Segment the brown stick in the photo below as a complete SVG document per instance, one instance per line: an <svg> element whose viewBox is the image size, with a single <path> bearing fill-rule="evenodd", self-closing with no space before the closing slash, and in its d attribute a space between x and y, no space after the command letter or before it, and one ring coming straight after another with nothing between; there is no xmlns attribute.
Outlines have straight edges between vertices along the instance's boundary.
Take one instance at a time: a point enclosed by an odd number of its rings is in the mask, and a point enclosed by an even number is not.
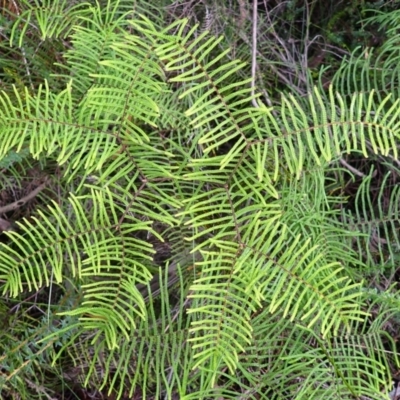
<svg viewBox="0 0 400 400"><path fill-rule="evenodd" d="M1 215L10 211L12 211L22 207L23 206L30 200L36 196L40 191L44 189L47 183L47 178L44 182L26 196L12 203L2 207L0 207L0 215Z"/></svg>

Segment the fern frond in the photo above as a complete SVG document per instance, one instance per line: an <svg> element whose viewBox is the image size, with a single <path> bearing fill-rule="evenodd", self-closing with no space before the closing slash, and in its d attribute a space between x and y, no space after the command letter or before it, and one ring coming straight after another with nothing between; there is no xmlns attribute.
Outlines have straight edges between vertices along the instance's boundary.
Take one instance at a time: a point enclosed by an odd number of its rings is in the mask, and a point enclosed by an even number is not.
<svg viewBox="0 0 400 400"><path fill-rule="evenodd" d="M16 30L22 28L22 33L19 37L19 47L23 46L22 45L27 28L31 25L36 26L40 33L40 39L43 41L49 38L56 37L67 37L78 18L83 17L86 10L90 7L90 3L81 3L74 5L69 4L66 0L58 1L45 0L40 4L33 4L26 2L29 7L16 19L10 40L12 44L15 39Z"/></svg>
<svg viewBox="0 0 400 400"><path fill-rule="evenodd" d="M76 218L73 225L56 205L51 211L52 219L46 218L41 212L42 219L34 218L33 223L27 221L20 225L21 232L9 237L14 243L7 248L12 256L4 260L1 269L1 277L5 282L3 290L15 296L26 287L30 292L33 288L37 290L44 285L49 286L51 278L56 283L61 283L68 272L74 277L83 280L82 289L84 293L83 303L76 309L62 313L62 315L79 315L81 322L86 329L94 329L105 334L107 344L111 349L117 345L117 328L128 338L128 332L136 326L136 317L145 318L144 301L136 287L136 283L146 283L152 277L146 265L146 260L151 260L152 247L147 243L128 236L132 230L152 231L148 223L140 221L130 216L125 216L124 222L119 222L117 211L102 192L93 193L90 217L90 221L82 201L71 197L71 204ZM116 229L121 233L126 231L123 242L114 233ZM51 270L44 266L44 259L49 260ZM94 283L90 278L97 276Z"/></svg>
<svg viewBox="0 0 400 400"><path fill-rule="evenodd" d="M171 304L172 300L168 291L168 271L159 270L160 301L156 303L151 301L146 304L146 319L139 319L136 329L128 340L117 334L117 346L108 350L103 335L97 335L93 341L93 334L88 331L83 323L77 324L75 320L70 320L63 330L70 333L62 336L61 343L62 349L54 359L53 364L55 365L62 351L68 351L75 363L85 371L85 384L96 382L97 387L109 393L113 393L120 397L127 392L132 396L139 391L143 397L147 396L149 387L155 388L155 395L159 396L166 393L179 393L182 397L197 379L182 371L189 371L193 361L191 350L189 346L181 346L187 337L187 330L191 321L190 316L186 316L185 311L188 306L185 290L181 290L178 295L176 304ZM181 284L183 284L186 264L177 265L177 273ZM54 332L43 339L45 343L54 338ZM63 319L70 318L63 315Z"/></svg>
<svg viewBox="0 0 400 400"><path fill-rule="evenodd" d="M399 188L391 179L391 173L389 172L383 177L378 188L372 191L374 170L372 168L370 173L363 178L357 190L356 199L354 210L344 208L342 214L343 222L349 229L361 233L353 243L361 262L365 264L366 268L364 272L370 271L374 273L391 271L396 267L399 256L400 244L398 232L400 228L399 223L399 209L400 193Z"/></svg>

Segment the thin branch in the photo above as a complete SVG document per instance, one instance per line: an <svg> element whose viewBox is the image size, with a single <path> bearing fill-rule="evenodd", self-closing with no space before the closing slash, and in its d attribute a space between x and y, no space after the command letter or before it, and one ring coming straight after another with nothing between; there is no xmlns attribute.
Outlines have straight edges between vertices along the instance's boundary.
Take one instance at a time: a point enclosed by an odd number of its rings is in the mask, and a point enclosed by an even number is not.
<svg viewBox="0 0 400 400"><path fill-rule="evenodd" d="M31 192L27 195L20 199L12 203L2 207L0 207L0 215L4 214L8 212L13 211L20 208L25 205L28 201L35 197L38 193L44 189L48 181L47 182L47 178L44 182Z"/></svg>
<svg viewBox="0 0 400 400"><path fill-rule="evenodd" d="M26 53L24 47L21 46L20 48L23 60L23 64L24 64L27 76L32 90L34 89L28 62L27 60ZM12 3L15 9L17 16L20 17L20 14L18 6L15 1L16 0L12 0Z"/></svg>
<svg viewBox="0 0 400 400"><path fill-rule="evenodd" d="M339 162L353 173L358 176L363 177L367 176L366 175L360 171L350 165L342 158L340 158Z"/></svg>
<svg viewBox="0 0 400 400"><path fill-rule="evenodd" d="M258 8L257 10L258 2L255 0L253 2L253 10L252 21L253 25L252 48L252 62L251 73L252 77L251 84L251 90L252 102L253 106L257 108L259 107L255 99L255 90L256 70L256 66L257 60L256 62L257 50L257 28Z"/></svg>

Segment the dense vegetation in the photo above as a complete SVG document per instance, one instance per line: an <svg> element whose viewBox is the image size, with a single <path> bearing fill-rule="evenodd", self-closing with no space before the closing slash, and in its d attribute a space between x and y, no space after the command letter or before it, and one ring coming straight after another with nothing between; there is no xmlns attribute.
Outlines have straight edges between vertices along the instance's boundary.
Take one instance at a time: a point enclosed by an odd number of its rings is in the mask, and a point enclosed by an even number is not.
<svg viewBox="0 0 400 400"><path fill-rule="evenodd" d="M399 267L400 192L399 188L400 90L399 4L395 1L360 1L348 2L317 0L280 1L209 0L197 1L103 0L86 2L62 0L15 0L3 2L0 37L0 379L0 399L396 399L399 375L398 336L400 330Z"/></svg>

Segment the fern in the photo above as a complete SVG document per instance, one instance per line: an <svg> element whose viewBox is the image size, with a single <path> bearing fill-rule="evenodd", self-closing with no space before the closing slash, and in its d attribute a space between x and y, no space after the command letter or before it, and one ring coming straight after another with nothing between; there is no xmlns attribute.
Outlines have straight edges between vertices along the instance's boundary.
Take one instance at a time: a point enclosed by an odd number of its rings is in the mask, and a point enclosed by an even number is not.
<svg viewBox="0 0 400 400"><path fill-rule="evenodd" d="M44 397L52 391L45 382L48 365L68 383L77 382L116 397L237 398L240 386L243 398L385 398L390 384L390 365L398 365L397 357L388 358L387 352L395 351L395 343L388 339L383 327L397 305L397 294L380 295L365 287L360 271L377 260L367 246L374 236L389 249L378 247L382 268L395 259L397 247L397 188L393 188L388 205L381 207L388 180L383 178L375 207L370 197L372 174L365 174L357 192L354 212L345 205L344 194L326 190L333 173L345 177L347 172L336 164L350 153L360 157L397 158L399 110L397 92L379 93L378 78L365 90L345 91L339 76L326 94L318 86L304 99L287 94L273 108L252 97L249 79L238 79L245 63L227 60L228 51L219 51L219 40L181 20L162 29L149 18L126 9L123 2L107 2L107 7L78 5L67 25L56 18L41 28L42 35L60 37L69 31L72 45L57 79L65 85L61 91L45 82L33 90L3 92L0 99L1 155L5 161L27 148L34 159L56 163L60 171L58 194L47 192L35 214L18 222L19 232L7 233L7 241L1 244L0 287L5 305L9 298L25 304L33 293L39 296L33 317L25 307L14 321L5 323L0 355L2 388L7 395L18 391ZM156 263L157 245L170 241L165 263ZM370 326L367 322L378 306L386 315ZM55 2L54 9L61 10L67 3ZM38 18L38 10L26 14Z"/></svg>

